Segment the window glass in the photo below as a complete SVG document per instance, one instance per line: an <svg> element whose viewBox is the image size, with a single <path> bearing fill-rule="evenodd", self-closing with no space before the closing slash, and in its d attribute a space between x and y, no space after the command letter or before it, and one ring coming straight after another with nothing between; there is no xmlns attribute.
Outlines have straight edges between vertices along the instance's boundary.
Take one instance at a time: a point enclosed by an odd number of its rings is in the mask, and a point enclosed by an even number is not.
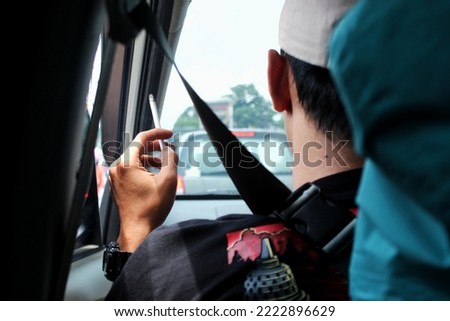
<svg viewBox="0 0 450 321"><path fill-rule="evenodd" d="M101 137L101 123L102 123L100 119L97 137L96 144L94 151L96 173L98 204L100 206L108 173L108 167L105 161L103 153ZM101 61L102 53L102 39L100 36L99 42L94 60L91 77L90 81L89 86L88 94L86 98L86 108L88 112L90 121L97 91L99 78L100 78Z"/></svg>
<svg viewBox="0 0 450 321"><path fill-rule="evenodd" d="M95 186L92 184L86 196L86 200L83 207L81 215L81 221L77 231L76 240L76 248L96 247L101 244L100 230L99 211L108 174L108 168L104 158L101 142L101 120L100 122L94 151L95 169ZM86 140L88 128L91 118L100 75L102 39L100 36L95 56L90 80L88 93L86 97L85 110L85 138Z"/></svg>
<svg viewBox="0 0 450 321"><path fill-rule="evenodd" d="M281 179L289 188L292 184L290 150L284 131L283 116L273 110L267 83L267 50L278 49L278 20L284 0L229 0L225 1L193 0L190 5L180 38L175 59L180 70L195 90L208 104L225 124L264 165ZM190 195L195 194L238 194L227 174L206 134L190 99L176 72L172 70L161 116L161 126L174 131L174 141L180 157L178 194Z"/></svg>

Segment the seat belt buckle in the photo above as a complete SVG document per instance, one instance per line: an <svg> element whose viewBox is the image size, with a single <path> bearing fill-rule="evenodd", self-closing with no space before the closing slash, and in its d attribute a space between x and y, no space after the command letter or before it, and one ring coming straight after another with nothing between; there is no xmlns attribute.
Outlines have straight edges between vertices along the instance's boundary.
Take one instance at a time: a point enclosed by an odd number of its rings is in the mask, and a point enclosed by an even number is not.
<svg viewBox="0 0 450 321"><path fill-rule="evenodd" d="M281 208L275 211L272 216L281 219L294 227L296 231L307 238L329 255L335 255L340 251L342 246L351 242L353 234L353 228L355 221L355 217L348 209L337 206L330 201L324 198L323 194L318 186L311 183L307 183L292 193Z"/></svg>
<svg viewBox="0 0 450 321"><path fill-rule="evenodd" d="M314 198L319 195L321 191L319 187L311 183L307 183L295 191L290 195L281 209L274 212L275 215L285 220L295 220L299 215L299 210ZM299 223L302 222L300 218Z"/></svg>

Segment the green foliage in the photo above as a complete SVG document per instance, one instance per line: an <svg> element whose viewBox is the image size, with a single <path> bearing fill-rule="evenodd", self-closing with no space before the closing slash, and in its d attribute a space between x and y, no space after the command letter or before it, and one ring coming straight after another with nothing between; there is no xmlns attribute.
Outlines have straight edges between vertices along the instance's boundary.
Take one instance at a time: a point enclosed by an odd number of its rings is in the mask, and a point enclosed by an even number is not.
<svg viewBox="0 0 450 321"><path fill-rule="evenodd" d="M272 129L276 128L281 129L283 128L283 121L281 115L275 112L272 107L271 102L264 98L257 90L253 84L241 84L231 88L231 94L224 96L230 99L233 109L233 128L265 128ZM202 128L199 117L194 107L192 106L186 109L179 117L176 121L174 126L174 130L179 131L190 131Z"/></svg>
<svg viewBox="0 0 450 321"><path fill-rule="evenodd" d="M231 88L232 94L227 96L232 102L234 109L234 127L239 128L283 128L283 123L281 117L276 117L277 113L272 108L271 102L265 99L257 90L253 84L247 84L245 85L238 85Z"/></svg>
<svg viewBox="0 0 450 321"><path fill-rule="evenodd" d="M197 129L201 128L200 124L200 120L198 115L194 107L192 106L190 107L189 107L179 116L174 125L174 131L178 132L199 130Z"/></svg>

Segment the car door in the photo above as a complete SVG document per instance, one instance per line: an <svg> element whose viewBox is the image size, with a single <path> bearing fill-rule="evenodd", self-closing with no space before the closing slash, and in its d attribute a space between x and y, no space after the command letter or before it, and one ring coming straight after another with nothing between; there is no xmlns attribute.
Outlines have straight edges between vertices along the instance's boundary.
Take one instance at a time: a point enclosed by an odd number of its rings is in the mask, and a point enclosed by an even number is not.
<svg viewBox="0 0 450 321"><path fill-rule="evenodd" d="M16 157L13 193L15 206L10 216L12 222L7 224L13 251L13 258L7 262L8 275L3 293L8 299L21 300L63 300L67 276L72 256L78 217L82 214L78 209L80 202L73 202L77 187L78 173L82 151L83 130L85 117L85 101L92 65L106 13L103 2L75 1L32 3L14 13L14 21L19 21L24 34L29 34L24 55L16 55L10 63L20 69L14 69L15 86L17 111L9 117L10 126L16 132L14 145L21 146L20 157ZM16 34L16 40L24 38Z"/></svg>

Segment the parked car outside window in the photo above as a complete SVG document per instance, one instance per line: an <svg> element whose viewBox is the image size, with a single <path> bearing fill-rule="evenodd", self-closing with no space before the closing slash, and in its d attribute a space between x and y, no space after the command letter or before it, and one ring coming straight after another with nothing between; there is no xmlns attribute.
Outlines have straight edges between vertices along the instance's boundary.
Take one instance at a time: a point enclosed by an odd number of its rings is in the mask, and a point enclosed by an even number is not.
<svg viewBox="0 0 450 321"><path fill-rule="evenodd" d="M239 194L217 153L213 144L204 130L200 130L181 134L174 134L174 143L177 149L179 157L178 174L179 172L178 188L177 195L237 195ZM284 132L280 131L274 131L267 129L236 129L231 131L240 141L265 167L279 178L289 189L292 185L292 177L291 173L292 159L289 143Z"/></svg>

